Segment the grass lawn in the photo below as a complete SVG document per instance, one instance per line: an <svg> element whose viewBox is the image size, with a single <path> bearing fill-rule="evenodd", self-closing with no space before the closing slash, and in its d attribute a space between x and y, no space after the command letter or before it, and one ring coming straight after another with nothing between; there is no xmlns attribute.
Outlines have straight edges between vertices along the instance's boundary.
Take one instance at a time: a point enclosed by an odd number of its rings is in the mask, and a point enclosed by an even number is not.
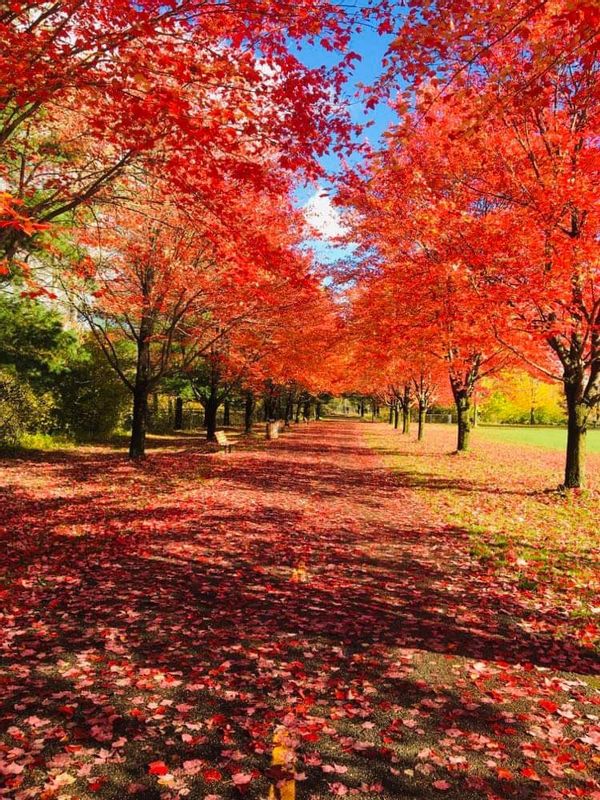
<svg viewBox="0 0 600 800"><path fill-rule="evenodd" d="M413 487L437 519L467 532L470 538L472 554L496 573L498 580L515 582L515 591L524 591L532 606L559 607L564 615L560 636L578 624L581 638L587 644L600 645L600 629L597 624L600 602L598 530L598 509L600 505L600 456L591 452L587 459L588 489L562 493L555 490L562 478L564 454L551 446L552 439L563 435L565 431L540 429L478 427L473 435L471 451L456 455L456 426L430 424L426 428L425 441L415 442L414 430L408 438L384 426L373 426L372 442L383 454L388 465L395 470L401 483ZM516 443L515 437L528 434L539 437L540 447L534 449L531 443ZM591 439L598 441L599 431Z"/></svg>
<svg viewBox="0 0 600 800"><path fill-rule="evenodd" d="M567 432L565 428L553 428L518 426L491 426L481 425L476 428L474 435L490 441L521 445L532 445L552 450L564 451L566 446ZM594 429L587 432L587 450L591 453L600 453L600 430Z"/></svg>

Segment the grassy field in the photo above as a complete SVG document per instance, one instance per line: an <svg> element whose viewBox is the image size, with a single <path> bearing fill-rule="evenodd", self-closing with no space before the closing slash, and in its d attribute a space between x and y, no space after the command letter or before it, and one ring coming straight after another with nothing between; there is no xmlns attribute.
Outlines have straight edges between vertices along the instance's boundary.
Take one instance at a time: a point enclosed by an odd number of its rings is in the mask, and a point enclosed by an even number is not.
<svg viewBox="0 0 600 800"><path fill-rule="evenodd" d="M518 426L491 426L479 425L474 435L490 441L523 445L531 445L553 450L564 450L566 445L567 431L563 428L553 428ZM587 440L587 451L593 453L600 453L600 430L596 429L588 431Z"/></svg>
<svg viewBox="0 0 600 800"><path fill-rule="evenodd" d="M571 626L578 620L586 620L582 628L582 637L589 645L592 640L600 647L600 635L595 621L598 611L598 576L597 517L600 492L600 457L592 451L587 458L588 488L570 493L555 491L562 477L564 458L559 437L564 436L565 431L549 429L478 427L473 434L471 451L458 457L454 452L456 432L454 426L432 424L426 427L425 440L420 443L387 428L382 448L380 426L373 428L380 440L374 442L405 485L410 485L430 508L433 516L469 534L473 553L506 581L516 580L515 590L530 589L535 603L542 602L549 608L563 608ZM598 431L593 431L590 444L598 444ZM516 439L531 434L529 442ZM586 627L591 618L595 624Z"/></svg>

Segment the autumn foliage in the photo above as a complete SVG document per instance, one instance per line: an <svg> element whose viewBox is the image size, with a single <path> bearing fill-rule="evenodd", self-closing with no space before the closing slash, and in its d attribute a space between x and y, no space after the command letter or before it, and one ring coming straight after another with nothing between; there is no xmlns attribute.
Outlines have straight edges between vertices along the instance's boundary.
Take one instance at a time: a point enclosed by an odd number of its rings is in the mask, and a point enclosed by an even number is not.
<svg viewBox="0 0 600 800"><path fill-rule="evenodd" d="M477 380L512 357L563 385L570 423L564 485L574 488L583 484L585 436L590 415L600 400L598 273L598 123L597 38L593 33L598 8L592 3L464 3L442 2L411 9L398 25L398 38L392 42L378 91L387 92L402 80L409 81L395 101L400 120L387 134L384 150L371 156L364 167L346 176L340 201L352 208L351 218L366 273L363 285L372 303L374 317L381 318L381 298L390 295L385 323L398 327L398 318L418 335L429 325L429 349L446 359L459 419L459 450L463 448L468 425L461 423Z"/></svg>

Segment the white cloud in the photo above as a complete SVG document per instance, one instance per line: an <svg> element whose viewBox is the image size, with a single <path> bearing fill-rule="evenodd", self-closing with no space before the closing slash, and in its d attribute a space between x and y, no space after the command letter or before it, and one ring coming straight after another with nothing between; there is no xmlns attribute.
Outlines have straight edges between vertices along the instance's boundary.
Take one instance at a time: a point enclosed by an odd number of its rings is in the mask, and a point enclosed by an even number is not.
<svg viewBox="0 0 600 800"><path fill-rule="evenodd" d="M303 208L305 218L309 226L321 237L327 240L333 240L346 234L347 230L342 224L340 215L333 205L330 198L327 193L323 188L319 187L315 193L309 198Z"/></svg>

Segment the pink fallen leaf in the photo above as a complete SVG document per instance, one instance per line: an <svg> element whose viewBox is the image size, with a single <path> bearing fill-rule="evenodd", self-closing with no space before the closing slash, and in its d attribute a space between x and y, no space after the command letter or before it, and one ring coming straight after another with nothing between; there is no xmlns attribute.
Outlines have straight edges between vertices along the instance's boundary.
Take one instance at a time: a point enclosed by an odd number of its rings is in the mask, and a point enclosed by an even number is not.
<svg viewBox="0 0 600 800"><path fill-rule="evenodd" d="M236 773L232 775L232 780L235 786L243 786L248 784L252 781L253 777L251 773L243 773L239 772L241 773Z"/></svg>

